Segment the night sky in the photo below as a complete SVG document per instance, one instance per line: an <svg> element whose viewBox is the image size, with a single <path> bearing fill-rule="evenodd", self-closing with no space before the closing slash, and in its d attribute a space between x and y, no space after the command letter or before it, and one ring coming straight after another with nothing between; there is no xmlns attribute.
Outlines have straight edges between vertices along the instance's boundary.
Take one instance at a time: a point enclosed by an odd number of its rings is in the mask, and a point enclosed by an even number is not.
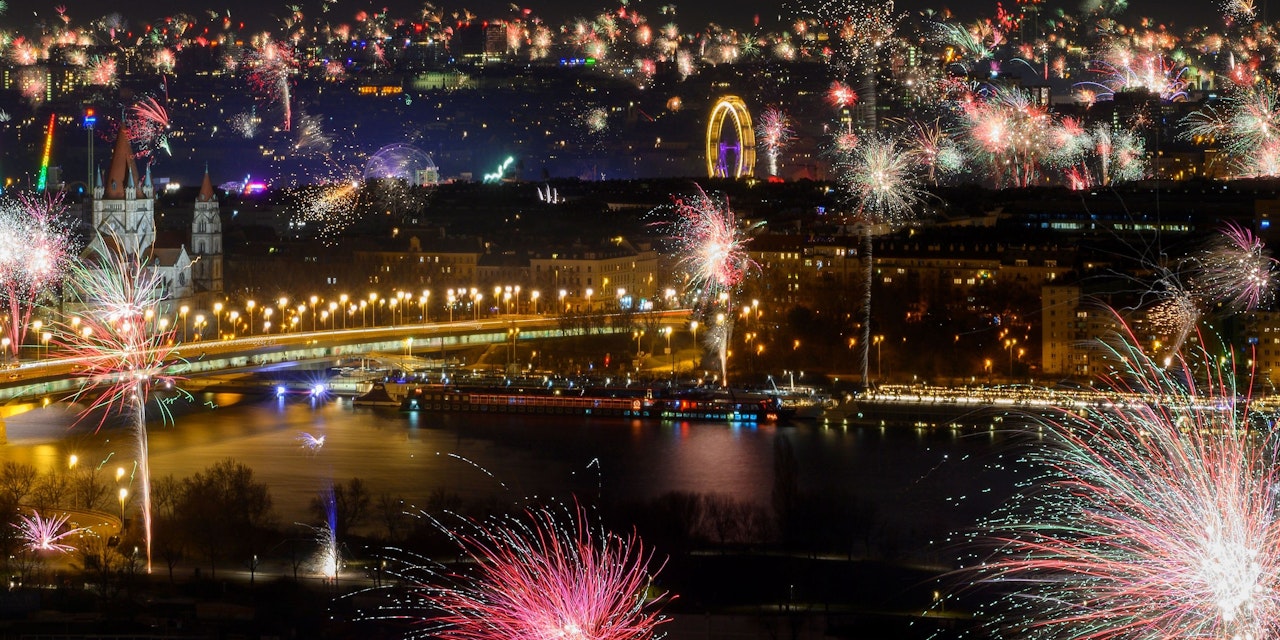
<svg viewBox="0 0 1280 640"><path fill-rule="evenodd" d="M176 0L162 4L152 0L116 0L108 4L97 0L8 0L9 10L0 20L4 24L27 24L36 19L52 19L56 17L53 7L62 5L77 24L117 10L132 22L150 20L178 11L200 14L209 9L231 10L232 16L253 28L267 28L277 23L275 16L284 15L288 4L300 4L307 15L319 14L319 0ZM653 22L660 22L659 7L674 4L677 8L677 23L688 31L708 22L737 27L748 27L757 15L764 26L774 26L785 7L799 5L799 0L637 0L630 3ZM1208 23L1219 24L1218 5L1214 0L1131 0L1128 15L1150 15L1162 20L1174 20L1181 24ZM591 15L609 7L617 8L619 0L536 0L520 3L551 24L558 25L573 16ZM415 16L424 2L411 0L340 0L333 11L335 23L345 21L359 11L378 11L385 7L395 16ZM949 6L962 17L993 14L997 0L953 0L943 3L931 3L924 0L899 0L898 7L904 9ZM433 3L449 12L465 7L482 18L512 16L511 3L501 0L441 0ZM1077 8L1080 3L1046 0L1046 6ZM1258 0L1259 11L1267 4L1267 0ZM1016 0L1005 0L1006 5L1013 6Z"/></svg>

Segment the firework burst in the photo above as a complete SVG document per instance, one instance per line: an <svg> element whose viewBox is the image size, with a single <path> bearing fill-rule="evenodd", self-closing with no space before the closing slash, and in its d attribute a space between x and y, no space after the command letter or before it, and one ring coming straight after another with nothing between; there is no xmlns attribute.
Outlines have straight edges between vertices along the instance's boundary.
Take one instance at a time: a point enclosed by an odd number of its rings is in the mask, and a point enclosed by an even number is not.
<svg viewBox="0 0 1280 640"><path fill-rule="evenodd" d="M762 114L756 130L758 139L765 150L771 175L778 175L778 154L788 146L794 137L794 131L792 130L789 116L779 108L769 106Z"/></svg>
<svg viewBox="0 0 1280 640"><path fill-rule="evenodd" d="M1124 394L1113 402L1044 420L1050 443L1037 443L1026 457L1048 471L1039 491L1023 495L988 527L996 552L973 569L983 582L1015 590L988 614L997 625L1037 638L1151 639L1178 638L1271 638L1280 631L1280 469L1275 466L1278 440L1274 430L1253 430L1249 402L1236 395L1230 371L1216 371L1214 357L1205 353L1168 371L1141 354L1131 333L1111 353L1120 371L1107 384Z"/></svg>
<svg viewBox="0 0 1280 640"><path fill-rule="evenodd" d="M589 638L603 640L646 640L664 620L659 607L669 599L665 594L651 599L646 596L659 569L651 574L648 569L653 559L634 533L625 538L591 526L584 509L566 510L573 523L565 524L555 510L527 510L525 518L506 517L484 523L466 520L466 532L449 532L472 562L467 573L445 571L433 565L416 565L397 572L415 590L407 608L435 610L442 613L433 627L419 635L451 640L490 640L494 638Z"/></svg>
<svg viewBox="0 0 1280 640"><path fill-rule="evenodd" d="M269 101L278 103L283 111L282 130L289 131L292 125L292 113L290 89L290 75L297 65L292 48L286 44L267 40L259 47L249 52L240 66L247 71L247 79L251 87Z"/></svg>
<svg viewBox="0 0 1280 640"><path fill-rule="evenodd" d="M73 249L65 206L61 192L42 196L19 194L16 198L0 203L0 294L3 298L8 316L8 335L12 337L10 348L14 357L24 341L31 317L40 297L51 285L59 280L69 265L70 255Z"/></svg>
<svg viewBox="0 0 1280 640"><path fill-rule="evenodd" d="M1276 260L1270 256L1262 241L1248 229L1234 224L1228 224L1222 231L1199 256L1196 269L1191 278L1192 288L1200 298L1213 307L1223 306L1231 310L1251 310L1263 305L1272 298L1276 277Z"/></svg>
<svg viewBox="0 0 1280 640"><path fill-rule="evenodd" d="M163 149L166 153L171 155L167 134L170 124L168 111L153 98L149 97L134 104L130 109L128 120L126 124L131 142L143 149L143 154L151 153L155 149Z"/></svg>
<svg viewBox="0 0 1280 640"><path fill-rule="evenodd" d="M1183 121L1185 128L1183 136L1189 139L1216 140L1233 156L1236 172L1244 176L1269 176L1280 175L1280 115L1280 97L1270 83L1260 83L1253 86L1235 89L1220 105L1211 104L1188 115Z"/></svg>
<svg viewBox="0 0 1280 640"><path fill-rule="evenodd" d="M13 527L17 529L17 536L23 542L23 546L32 551L55 551L64 553L74 551L75 547L61 541L88 531L88 528L66 527L70 514L64 514L46 519L37 512L33 512L31 516L19 515L17 522L12 523Z"/></svg>
<svg viewBox="0 0 1280 640"><path fill-rule="evenodd" d="M137 433L139 465L148 573L151 569L152 522L145 408L152 388L158 384L173 389L176 378L170 371L174 328L159 318L165 298L163 276L148 266L145 257L123 251L115 238L99 238L95 245L97 256L73 263L69 282L74 283L73 293L84 310L73 321L60 328L58 342L80 366L80 389L74 394L77 399L96 394L81 415L87 416L101 409L103 422L111 413L124 412Z"/></svg>

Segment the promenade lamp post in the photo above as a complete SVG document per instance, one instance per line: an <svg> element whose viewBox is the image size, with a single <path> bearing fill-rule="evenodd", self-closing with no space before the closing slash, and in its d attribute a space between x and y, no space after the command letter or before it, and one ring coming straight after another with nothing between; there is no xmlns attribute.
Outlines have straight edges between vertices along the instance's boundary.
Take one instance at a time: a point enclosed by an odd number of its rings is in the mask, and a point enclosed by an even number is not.
<svg viewBox="0 0 1280 640"><path fill-rule="evenodd" d="M170 321L168 317L163 317L158 322L159 326L159 330L162 334L167 331Z"/></svg>
<svg viewBox="0 0 1280 640"><path fill-rule="evenodd" d="M361 300L359 304L359 308L362 315L361 327L364 328L367 326L367 316L366 318L368 304L366 300Z"/></svg>
<svg viewBox="0 0 1280 640"><path fill-rule="evenodd" d="M120 508L120 517L122 529L123 529L125 509L125 506L129 493L127 488L121 487L118 493L118 497Z"/></svg>
<svg viewBox="0 0 1280 640"><path fill-rule="evenodd" d="M348 309L349 296L344 293L339 296L339 302L341 306L344 310ZM351 314L349 311L346 313L344 313L343 320L343 330L347 329L347 316Z"/></svg>
<svg viewBox="0 0 1280 640"><path fill-rule="evenodd" d="M256 301L251 299L246 302L246 311L248 319L248 334L252 335L254 331L253 312L256 306Z"/></svg>
<svg viewBox="0 0 1280 640"><path fill-rule="evenodd" d="M321 326L323 327L325 322L329 321L330 315L329 311L326 309L320 311Z"/></svg>
<svg viewBox="0 0 1280 640"><path fill-rule="evenodd" d="M182 340L185 344L187 340L187 319L190 309L188 305L182 305L179 309L179 314L182 319Z"/></svg>
<svg viewBox="0 0 1280 640"><path fill-rule="evenodd" d="M229 318L231 322L231 338L235 339L238 329L239 310L232 310L229 315Z"/></svg>
<svg viewBox="0 0 1280 640"><path fill-rule="evenodd" d="M530 292L531 308L531 315L537 315L537 302L540 296L540 292L538 290L534 290Z"/></svg>
<svg viewBox="0 0 1280 640"><path fill-rule="evenodd" d="M517 285L513 287L514 295L514 312L519 315L520 312L520 299L521 287Z"/></svg>
<svg viewBox="0 0 1280 640"><path fill-rule="evenodd" d="M493 303L497 308L497 314L503 314L502 299L503 301L502 294L503 290L501 286L494 286L494 292Z"/></svg>
<svg viewBox="0 0 1280 640"><path fill-rule="evenodd" d="M474 320L478 322L478 315L481 301L483 300L483 294L476 292L473 299L473 306Z"/></svg>
<svg viewBox="0 0 1280 640"><path fill-rule="evenodd" d="M392 327L396 327L396 313L398 305L399 300L396 298L388 298L388 305L390 313L390 323Z"/></svg>
<svg viewBox="0 0 1280 640"><path fill-rule="evenodd" d="M565 300L568 292L564 289L560 289L558 294L559 298L559 310L562 315L567 312L566 304Z"/></svg>
<svg viewBox="0 0 1280 640"><path fill-rule="evenodd" d="M585 290L585 296L587 309L586 309L589 314L592 310L592 300L594 292L590 287Z"/></svg>
<svg viewBox="0 0 1280 640"><path fill-rule="evenodd" d="M38 339L42 331L44 324L42 320L36 320L31 323L32 334ZM38 342L36 345L36 349L37 361L40 356L39 351L40 351Z"/></svg>
<svg viewBox="0 0 1280 640"><path fill-rule="evenodd" d="M222 336L221 327L221 316L223 308L222 302L218 302L213 305L213 310L215 314L216 322L216 329L219 341Z"/></svg>
<svg viewBox="0 0 1280 640"><path fill-rule="evenodd" d="M45 355L47 356L49 351L49 343L52 336L51 332L46 331L41 333L40 337ZM37 358L39 360L39 353Z"/></svg>
<svg viewBox="0 0 1280 640"><path fill-rule="evenodd" d="M302 303L297 306L293 324L295 325L295 330L301 330L299 326L302 318L306 312L306 304Z"/></svg>
<svg viewBox="0 0 1280 640"><path fill-rule="evenodd" d="M338 316L337 311L339 305L335 302L331 302L328 304L329 314L332 320L331 319L331 324L330 329L337 329Z"/></svg>
<svg viewBox="0 0 1280 640"><path fill-rule="evenodd" d="M873 337L872 344L877 348L877 380L881 379L882 375L882 369L881 346L884 340L884 335L877 335Z"/></svg>
<svg viewBox="0 0 1280 640"><path fill-rule="evenodd" d="M199 340L203 338L203 327L207 324L205 316L202 314L196 314L194 321L194 328L196 335L196 340Z"/></svg>
<svg viewBox="0 0 1280 640"><path fill-rule="evenodd" d="M1017 345L1018 342L1016 338L1009 338L1004 341L1004 346L1009 354L1009 375L1012 379L1013 374L1014 354L1013 347Z"/></svg>
<svg viewBox="0 0 1280 640"><path fill-rule="evenodd" d="M449 314L449 322L452 323L453 319L454 306L456 302L455 292L451 289L446 291L446 301Z"/></svg>
<svg viewBox="0 0 1280 640"><path fill-rule="evenodd" d="M372 308L371 313L372 321L371 326L377 326L377 309L378 295L375 293L370 293L368 299L369 306Z"/></svg>
<svg viewBox="0 0 1280 640"><path fill-rule="evenodd" d="M290 305L290 300L286 297L282 296L277 299L276 304L281 316L282 325L286 316L286 310Z"/></svg>
<svg viewBox="0 0 1280 640"><path fill-rule="evenodd" d="M694 320L690 322L690 329L694 346L696 353L697 347L697 332L699 325L698 321Z"/></svg>
<svg viewBox="0 0 1280 640"><path fill-rule="evenodd" d="M662 328L666 338L666 350L670 357L671 363L671 382L674 386L676 371L676 362L675 353L672 347L672 342L673 327L669 326Z"/></svg>
<svg viewBox="0 0 1280 640"><path fill-rule="evenodd" d="M423 290L420 300L420 307L422 315L422 323L430 323L429 305L431 292L428 290Z"/></svg>
<svg viewBox="0 0 1280 640"><path fill-rule="evenodd" d="M504 291L502 296L503 304L505 309L505 313L510 314L512 310L511 308L512 294L509 287Z"/></svg>
<svg viewBox="0 0 1280 640"><path fill-rule="evenodd" d="M317 330L316 313L315 307L318 301L318 296L312 295L309 299L313 324L313 332Z"/></svg>
<svg viewBox="0 0 1280 640"><path fill-rule="evenodd" d="M636 341L636 368L640 369L641 349L641 339L645 334L645 330L638 330L633 332L633 336Z"/></svg>
<svg viewBox="0 0 1280 640"><path fill-rule="evenodd" d="M270 334L271 320L274 310L272 307L268 306L263 309L263 316L264 320L263 325L263 330L264 334Z"/></svg>

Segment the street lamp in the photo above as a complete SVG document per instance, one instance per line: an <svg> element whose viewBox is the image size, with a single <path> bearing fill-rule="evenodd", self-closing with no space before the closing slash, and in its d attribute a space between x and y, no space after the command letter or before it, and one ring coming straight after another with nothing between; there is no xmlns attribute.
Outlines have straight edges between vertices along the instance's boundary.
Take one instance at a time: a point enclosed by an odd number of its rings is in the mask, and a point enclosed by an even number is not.
<svg viewBox="0 0 1280 640"><path fill-rule="evenodd" d="M194 327L196 334L196 340L202 339L203 329L207 322L205 316L202 314L196 314L194 322Z"/></svg>
<svg viewBox="0 0 1280 640"><path fill-rule="evenodd" d="M223 309L223 305L220 301L214 304L213 308L216 318L216 329L219 341L222 337L221 326L221 313Z"/></svg>
<svg viewBox="0 0 1280 640"><path fill-rule="evenodd" d="M1009 375L1012 379L1013 373L1014 353L1013 348L1018 342L1016 338L1012 338L1004 340L1004 346L1009 354Z"/></svg>
<svg viewBox="0 0 1280 640"><path fill-rule="evenodd" d="M238 325L239 311L235 310L232 310L229 315L229 318L231 322L231 336L233 340L237 333Z"/></svg>
<svg viewBox="0 0 1280 640"><path fill-rule="evenodd" d="M271 320L274 310L272 307L268 306L263 309L264 326L263 331L266 335L270 333Z"/></svg>
<svg viewBox="0 0 1280 640"><path fill-rule="evenodd" d="M313 332L317 331L317 327L315 307L318 301L318 296L312 295L309 299L311 309L311 313L313 322Z"/></svg>
<svg viewBox="0 0 1280 640"><path fill-rule="evenodd" d="M878 335L873 337L872 343L877 349L877 380L882 379L882 355L881 346L884 340L884 335Z"/></svg>
<svg viewBox="0 0 1280 640"><path fill-rule="evenodd" d="M473 308L474 320L478 322L478 316L480 303L483 298L483 294L476 292L473 295Z"/></svg>
<svg viewBox="0 0 1280 640"><path fill-rule="evenodd" d="M45 355L49 354L48 353L50 339L51 341L52 333L47 331L42 333L40 337L44 350ZM39 360L39 353L37 358Z"/></svg>
<svg viewBox="0 0 1280 640"><path fill-rule="evenodd" d="M568 293L566 289L559 289L559 305L561 314L567 312L565 300Z"/></svg>
<svg viewBox="0 0 1280 640"><path fill-rule="evenodd" d="M187 340L187 317L190 310L189 306L183 304L179 309L179 313L182 318L182 340L185 344Z"/></svg>
<svg viewBox="0 0 1280 640"><path fill-rule="evenodd" d="M632 333L634 338L635 338L637 346L636 351L636 368L640 369L641 349L641 339L645 334L645 330L638 330Z"/></svg>
<svg viewBox="0 0 1280 640"><path fill-rule="evenodd" d="M124 521L125 506L129 493L127 488L123 487L119 489L118 496L120 507L120 514L121 526L123 530Z"/></svg>
<svg viewBox="0 0 1280 640"><path fill-rule="evenodd" d="M348 305L349 296L344 293L339 296L339 301L341 306L345 309L347 309ZM346 316L351 312L348 312L348 314L344 314L343 321L343 330L347 329L347 320Z"/></svg>
<svg viewBox="0 0 1280 640"><path fill-rule="evenodd" d="M369 293L368 302L371 309L372 326L377 326L377 307L378 295L375 293Z"/></svg>
<svg viewBox="0 0 1280 640"><path fill-rule="evenodd" d="M668 325L662 330L666 338L667 344L666 348L667 352L670 356L671 364L671 379L672 383L674 385L676 369L676 360L671 341L674 328Z"/></svg>
<svg viewBox="0 0 1280 640"><path fill-rule="evenodd" d="M251 299L246 302L246 307L248 318L248 332L251 336L253 333L253 311L256 306L256 302Z"/></svg>
<svg viewBox="0 0 1280 640"><path fill-rule="evenodd" d="M540 292L538 290L534 290L530 292L531 306L531 315L537 315L537 301L540 296Z"/></svg>

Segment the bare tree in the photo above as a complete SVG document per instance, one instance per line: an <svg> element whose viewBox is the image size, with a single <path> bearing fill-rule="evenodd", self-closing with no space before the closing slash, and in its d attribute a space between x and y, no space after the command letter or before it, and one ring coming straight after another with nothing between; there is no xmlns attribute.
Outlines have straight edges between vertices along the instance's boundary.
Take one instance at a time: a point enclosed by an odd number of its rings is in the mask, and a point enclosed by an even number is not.
<svg viewBox="0 0 1280 640"><path fill-rule="evenodd" d="M36 468L31 464L7 461L0 468L0 494L3 499L14 504L21 504L31 492L39 474Z"/></svg>

